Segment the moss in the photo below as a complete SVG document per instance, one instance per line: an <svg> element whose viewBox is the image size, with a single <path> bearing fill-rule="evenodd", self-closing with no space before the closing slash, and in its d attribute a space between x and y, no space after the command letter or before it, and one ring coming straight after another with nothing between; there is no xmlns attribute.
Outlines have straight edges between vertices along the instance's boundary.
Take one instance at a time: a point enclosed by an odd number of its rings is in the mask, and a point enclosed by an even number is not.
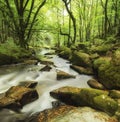
<svg viewBox="0 0 120 122"><path fill-rule="evenodd" d="M91 58L90 60L90 55L86 53L83 53L79 51L80 52L74 51L76 52L72 53L72 55L71 59L72 63L79 66L88 67L92 67Z"/></svg>
<svg viewBox="0 0 120 122"><path fill-rule="evenodd" d="M95 70L99 70L97 69L102 65L108 65L110 62L111 58L107 57L101 57L99 58L95 60L94 59L93 66Z"/></svg>
<svg viewBox="0 0 120 122"><path fill-rule="evenodd" d="M66 47L61 47L61 49L59 50L61 50L59 54L59 56L63 58L68 59L70 58L72 52L70 48Z"/></svg>
<svg viewBox="0 0 120 122"><path fill-rule="evenodd" d="M0 65L2 65L14 63L22 62L24 59L25 58L30 58L32 55L32 51L31 50L27 50L20 47L14 44L12 40L9 40L9 41L5 43L0 45Z"/></svg>
<svg viewBox="0 0 120 122"><path fill-rule="evenodd" d="M79 105L87 105L93 107L94 107L94 105L93 98L100 95L105 94L103 95L108 95L108 92L106 91L94 89L89 88L91 89L87 88L83 88L83 90L82 88L79 94L73 94L72 100L73 98L75 102L76 100L76 104Z"/></svg>
<svg viewBox="0 0 120 122"><path fill-rule="evenodd" d="M117 66L120 66L120 49L117 49L113 55L112 58L112 63Z"/></svg>
<svg viewBox="0 0 120 122"><path fill-rule="evenodd" d="M94 100L93 104L94 102L95 107L109 114L110 115L114 115L118 108L118 106L117 102L113 99L106 95L100 95L95 97L94 96L93 102Z"/></svg>
<svg viewBox="0 0 120 122"><path fill-rule="evenodd" d="M98 76L100 80L100 82L104 84L107 88L112 89L119 89L120 87L120 66L115 67L113 64L110 64L106 66L104 65L102 65L99 69Z"/></svg>
<svg viewBox="0 0 120 122"><path fill-rule="evenodd" d="M106 55L106 54L110 49L111 51L112 45L108 44L104 45L96 46L97 45L92 46L91 51L93 53L98 53L100 55Z"/></svg>

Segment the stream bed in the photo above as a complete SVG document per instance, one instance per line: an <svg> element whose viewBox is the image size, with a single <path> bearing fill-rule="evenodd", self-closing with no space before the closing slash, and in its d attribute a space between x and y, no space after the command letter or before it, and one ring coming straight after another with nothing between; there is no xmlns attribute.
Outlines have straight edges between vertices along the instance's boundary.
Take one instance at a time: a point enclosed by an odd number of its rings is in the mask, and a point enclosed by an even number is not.
<svg viewBox="0 0 120 122"><path fill-rule="evenodd" d="M39 95L39 99L31 103L24 106L23 109L21 109L20 113L17 113L10 110L6 110L6 109L0 111L0 121L3 122L17 122L19 119L20 118L25 116L26 115L35 113L43 110L49 108L53 107L52 106L51 102L56 100L51 97L50 98L49 92L55 89L59 88L63 86L74 86L82 88L86 88L90 86L87 85L87 81L92 78L91 77L91 76L84 75L80 75L69 67L70 65L70 63L68 61L61 58L56 55L52 55L51 61L53 61L55 66L51 66L52 68L49 72L45 71L43 72L38 70L43 66L43 64L33 65L19 65L21 64L10 66L4 66L0 67L0 93L2 93L6 91L12 86L20 85L19 84L20 82L25 81L37 81L38 83L37 87L36 88ZM57 70L61 70L68 73L76 76L76 78L74 78L63 80L59 80L61 81L56 80L56 72ZM46 51L43 51L42 54L46 53Z"/></svg>

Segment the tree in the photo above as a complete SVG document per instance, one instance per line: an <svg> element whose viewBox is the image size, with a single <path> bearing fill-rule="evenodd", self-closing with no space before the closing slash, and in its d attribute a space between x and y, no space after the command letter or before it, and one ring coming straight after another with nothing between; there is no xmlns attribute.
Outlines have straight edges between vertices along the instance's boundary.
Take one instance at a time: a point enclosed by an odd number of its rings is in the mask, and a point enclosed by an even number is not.
<svg viewBox="0 0 120 122"><path fill-rule="evenodd" d="M70 18L71 18L71 19L73 23L74 34L73 41L71 42L75 43L76 39L76 20L72 12L69 7L69 6L71 2L71 0L61 0L64 2L65 6Z"/></svg>
<svg viewBox="0 0 120 122"><path fill-rule="evenodd" d="M15 0L13 1L5 0L4 3L6 6L7 12L9 17L13 23L13 25L12 30L13 30L15 35L18 39L18 43L20 46L24 48L28 48L28 42L30 41L31 35L32 30L35 23L36 23L36 19L38 14L40 10L44 5L46 2L46 0L44 0L41 2L37 2L38 5L35 4L36 1L34 0L31 1L27 0ZM16 11L18 12L15 12Z"/></svg>

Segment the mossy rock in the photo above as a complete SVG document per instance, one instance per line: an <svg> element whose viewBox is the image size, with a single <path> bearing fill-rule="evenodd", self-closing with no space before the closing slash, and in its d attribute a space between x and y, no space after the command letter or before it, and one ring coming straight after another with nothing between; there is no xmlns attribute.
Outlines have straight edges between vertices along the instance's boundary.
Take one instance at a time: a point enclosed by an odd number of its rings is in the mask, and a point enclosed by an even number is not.
<svg viewBox="0 0 120 122"><path fill-rule="evenodd" d="M98 74L99 81L107 88L110 89L120 89L120 66L117 66L117 67L112 64L104 65L106 64L102 65L99 67Z"/></svg>
<svg viewBox="0 0 120 122"><path fill-rule="evenodd" d="M113 99L109 96L108 97L109 92L107 91L94 89L88 88L84 88L68 87L63 87L61 88L60 88L56 90L50 92L50 95L55 98L67 104L77 106L89 106L96 109L103 111L109 114L110 115L114 115L118 108L118 103Z"/></svg>
<svg viewBox="0 0 120 122"><path fill-rule="evenodd" d="M118 103L113 99L106 95L101 95L94 97L93 102L95 106L96 107L101 110L107 113L112 116L113 115L114 115L118 108Z"/></svg>
<svg viewBox="0 0 120 122"><path fill-rule="evenodd" d="M120 66L120 49L117 49L113 55L112 58L112 63L116 66Z"/></svg>
<svg viewBox="0 0 120 122"><path fill-rule="evenodd" d="M108 92L103 90L99 90L90 88L82 88L79 94L77 96L77 94L73 96L73 100L74 98L75 100L76 101L78 105L87 105L93 107L95 107L96 109L96 107L93 100L94 100L94 97L101 95L108 95Z"/></svg>
<svg viewBox="0 0 120 122"><path fill-rule="evenodd" d="M85 68L80 66L74 65L70 65L70 69L71 68L76 71L80 74L93 75L93 71L92 68Z"/></svg>
<svg viewBox="0 0 120 122"><path fill-rule="evenodd" d="M106 54L110 49L111 51L112 45L108 44L104 45L96 46L97 45L92 46L91 51L93 53L98 53L100 55L106 55Z"/></svg>
<svg viewBox="0 0 120 122"><path fill-rule="evenodd" d="M95 60L94 59L93 66L95 70L98 70L101 65L106 65L110 63L111 58L109 57L101 57L99 58Z"/></svg>
<svg viewBox="0 0 120 122"><path fill-rule="evenodd" d="M70 59L72 63L79 66L88 67L92 67L91 58L90 60L90 55L86 53L79 52L75 51L76 52L72 53L72 55L71 59Z"/></svg>
<svg viewBox="0 0 120 122"><path fill-rule="evenodd" d="M70 48L66 47L62 47L60 53L58 55L63 58L68 59L69 59L71 55L71 51L72 52Z"/></svg>

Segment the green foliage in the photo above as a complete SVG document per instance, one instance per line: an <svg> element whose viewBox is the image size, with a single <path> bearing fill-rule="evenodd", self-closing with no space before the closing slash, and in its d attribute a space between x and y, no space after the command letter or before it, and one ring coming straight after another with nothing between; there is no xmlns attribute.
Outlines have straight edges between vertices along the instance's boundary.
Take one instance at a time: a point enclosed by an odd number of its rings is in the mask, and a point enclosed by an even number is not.
<svg viewBox="0 0 120 122"><path fill-rule="evenodd" d="M3 44L0 45L0 65L9 64L13 63L22 62L25 58L29 58L32 54L32 52L24 49L19 46L15 45L13 41L14 40L9 39L11 40L9 40Z"/></svg>

